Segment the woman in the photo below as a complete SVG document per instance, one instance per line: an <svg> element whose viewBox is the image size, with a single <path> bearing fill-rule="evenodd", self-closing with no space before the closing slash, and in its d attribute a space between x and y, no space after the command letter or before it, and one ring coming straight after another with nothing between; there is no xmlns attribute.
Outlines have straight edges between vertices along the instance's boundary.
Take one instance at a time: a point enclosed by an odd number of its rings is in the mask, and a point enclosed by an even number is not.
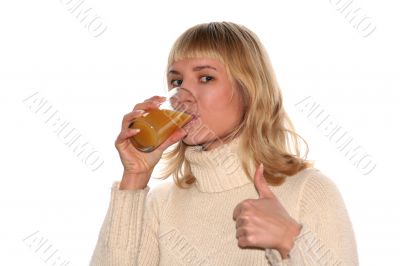
<svg viewBox="0 0 400 266"><path fill-rule="evenodd" d="M124 116L121 131L115 142L124 168L122 180L113 184L110 205L90 265L358 265L357 250L351 223L341 196L334 183L299 156L296 135L283 108L280 90L266 52L255 34L243 26L227 22L196 25L185 32L177 39L170 53L167 70L169 88L178 86L191 91L197 100L196 120L176 132L156 150L150 153L141 153L133 147L128 138L138 134L137 130L127 128L133 119L145 114L146 110L157 108L164 99L156 96L136 105L132 112ZM148 182L154 168L167 148L176 143L175 147L164 155L167 162L164 177L172 175L175 182L161 185L149 192Z"/></svg>

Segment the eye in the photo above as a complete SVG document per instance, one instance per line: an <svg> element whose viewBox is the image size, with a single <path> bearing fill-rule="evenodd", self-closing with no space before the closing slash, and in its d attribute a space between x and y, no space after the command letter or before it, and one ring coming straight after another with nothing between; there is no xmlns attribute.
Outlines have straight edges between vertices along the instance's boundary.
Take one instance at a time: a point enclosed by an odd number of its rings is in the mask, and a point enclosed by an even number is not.
<svg viewBox="0 0 400 266"><path fill-rule="evenodd" d="M206 83L214 79L212 76L203 76L200 78L201 82Z"/></svg>
<svg viewBox="0 0 400 266"><path fill-rule="evenodd" d="M180 86L182 84L182 80L171 80L170 83L174 86Z"/></svg>

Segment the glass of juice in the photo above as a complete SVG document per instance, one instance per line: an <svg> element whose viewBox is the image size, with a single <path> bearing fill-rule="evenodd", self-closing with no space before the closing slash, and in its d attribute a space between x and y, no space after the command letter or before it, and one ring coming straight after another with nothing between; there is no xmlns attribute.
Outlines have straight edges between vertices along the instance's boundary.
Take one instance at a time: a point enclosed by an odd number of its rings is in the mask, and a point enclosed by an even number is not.
<svg viewBox="0 0 400 266"><path fill-rule="evenodd" d="M129 126L131 128L140 129L140 132L136 135L130 138L130 140L137 149L143 152L151 152L164 142L176 129L181 128L192 120L197 112L197 106L195 98L189 90L180 87L176 87L170 90L169 90L166 96L166 100L160 105L159 109L151 109L146 111L148 114L139 118L135 118Z"/></svg>

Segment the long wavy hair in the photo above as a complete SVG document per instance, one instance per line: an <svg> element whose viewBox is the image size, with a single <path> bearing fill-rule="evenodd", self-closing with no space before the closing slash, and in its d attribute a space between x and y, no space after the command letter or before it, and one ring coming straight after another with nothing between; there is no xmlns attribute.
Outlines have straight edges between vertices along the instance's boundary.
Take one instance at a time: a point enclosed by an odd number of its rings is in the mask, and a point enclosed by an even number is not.
<svg viewBox="0 0 400 266"><path fill-rule="evenodd" d="M217 59L225 65L233 87L239 91L244 108L244 114L240 124L224 141L228 141L241 134L242 140L239 155L241 164L247 176L251 179L254 174L249 172L249 163L256 167L262 162L264 166L264 175L269 185L279 185L283 183L286 177L294 174L312 165L306 158L308 151L308 145L296 132L283 106L281 92L269 58L267 52L254 32L243 26L230 22L211 22L194 26L185 31L176 41L172 47L168 58L167 69L172 65L174 61L190 58L204 58ZM162 155L167 165L162 169L160 178L164 179L172 175L176 184L182 188L188 187L195 182L196 177L192 174L189 163L185 158L185 151L188 145L181 141L168 150ZM306 149L305 155L301 158L299 149L300 145L299 140L304 142Z"/></svg>

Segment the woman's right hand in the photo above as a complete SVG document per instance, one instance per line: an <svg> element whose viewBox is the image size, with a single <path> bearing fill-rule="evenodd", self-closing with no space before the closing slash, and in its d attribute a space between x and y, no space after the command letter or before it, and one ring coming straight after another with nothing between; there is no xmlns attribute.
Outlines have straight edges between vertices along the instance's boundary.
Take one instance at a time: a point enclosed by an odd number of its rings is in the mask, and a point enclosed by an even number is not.
<svg viewBox="0 0 400 266"><path fill-rule="evenodd" d="M124 172L123 177L120 183L120 189L142 189L146 187L148 183L153 170L155 166L159 161L164 150L181 139L186 135L185 131L181 129L176 130L169 138L156 149L154 151L146 153L138 150L134 147L130 140L131 137L139 133L133 128L129 128L129 126L134 119L143 115L147 111L151 109L158 109L159 105L163 102L164 97L154 96L135 106L132 112L126 114L123 118L121 131L115 142L115 146L118 151L120 158L124 168Z"/></svg>

